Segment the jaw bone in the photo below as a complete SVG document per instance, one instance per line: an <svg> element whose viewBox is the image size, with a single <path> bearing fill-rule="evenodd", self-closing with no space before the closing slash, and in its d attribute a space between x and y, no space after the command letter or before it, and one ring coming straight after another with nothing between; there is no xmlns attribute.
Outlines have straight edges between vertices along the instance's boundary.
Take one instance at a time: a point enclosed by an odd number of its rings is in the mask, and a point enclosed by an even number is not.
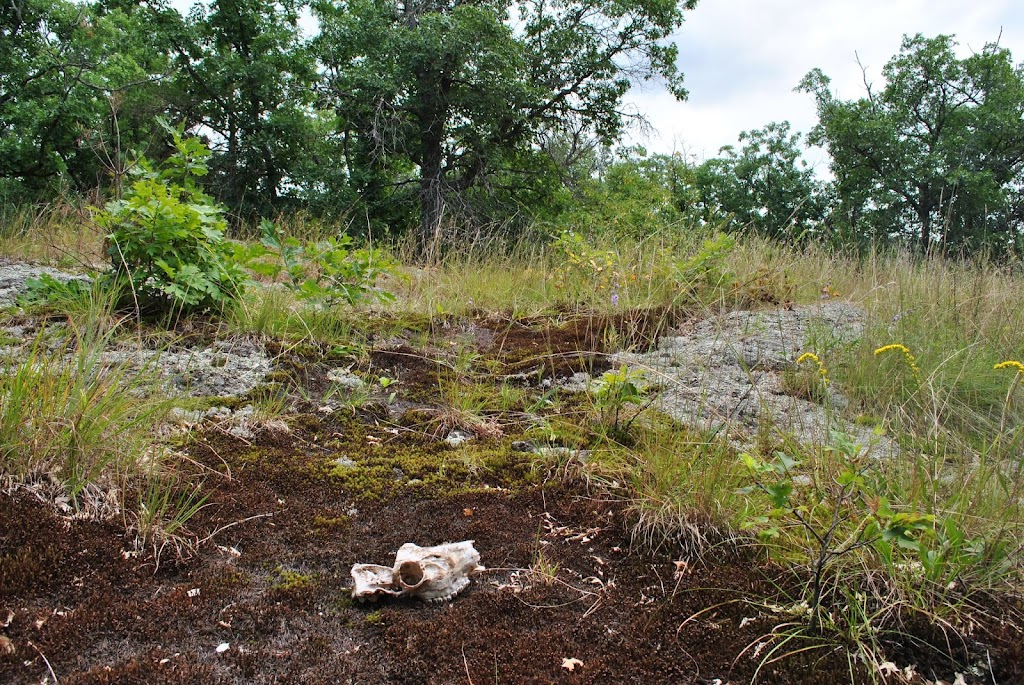
<svg viewBox="0 0 1024 685"><path fill-rule="evenodd" d="M422 600L437 602L450 600L469 585L469 574L484 570L479 564L480 556L473 546L473 540L430 547L421 547L412 543L405 543L398 551L393 568L371 564L355 564L351 571L354 583L352 594L354 599L374 601L384 595L417 597Z"/></svg>

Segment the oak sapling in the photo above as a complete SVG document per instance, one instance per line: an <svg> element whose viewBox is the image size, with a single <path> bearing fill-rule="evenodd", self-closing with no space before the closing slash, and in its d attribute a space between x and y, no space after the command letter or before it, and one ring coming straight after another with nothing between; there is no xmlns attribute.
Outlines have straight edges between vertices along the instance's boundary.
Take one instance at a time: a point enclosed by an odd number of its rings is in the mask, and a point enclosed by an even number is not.
<svg viewBox="0 0 1024 685"><path fill-rule="evenodd" d="M209 149L197 139L184 137L183 127L173 128L161 122L172 137L174 153L158 167L142 156L132 172L135 178L120 200L110 201L94 212L97 224L107 232L108 252L112 267L109 277L118 283L125 283L137 306L159 312L221 308L240 297L248 280L242 268L232 258L232 249L224 234L227 226L221 207L201 189L196 179L206 175Z"/></svg>
<svg viewBox="0 0 1024 685"><path fill-rule="evenodd" d="M392 274L396 264L380 251L372 248L354 248L352 238L346 235L329 237L325 240L302 242L291 236L282 236L274 223L264 220L260 224L262 235L261 243L237 247L236 258L254 272L274 279L283 272L286 277L284 283L299 299L317 302L329 307L340 303L352 305L373 299L383 303L394 302L394 294L375 286L379 276Z"/></svg>

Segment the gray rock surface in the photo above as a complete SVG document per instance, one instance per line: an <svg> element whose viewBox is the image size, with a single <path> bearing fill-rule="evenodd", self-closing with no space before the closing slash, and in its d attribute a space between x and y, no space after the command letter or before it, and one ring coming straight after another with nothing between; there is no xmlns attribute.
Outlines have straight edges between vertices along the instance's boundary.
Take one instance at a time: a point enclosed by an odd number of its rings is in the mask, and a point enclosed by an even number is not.
<svg viewBox="0 0 1024 685"><path fill-rule="evenodd" d="M40 266L33 266L21 263L14 263L0 262L0 308L15 306L18 295L26 289L26 281L46 274L61 282L66 282L72 280L89 280L82 276L69 273L50 267Z"/></svg>
<svg viewBox="0 0 1024 685"><path fill-rule="evenodd" d="M851 303L828 301L813 305L797 307L789 310L737 311L702 320L675 335L664 336L653 351L645 353L623 353L615 355L615 363L644 369L652 382L661 385L662 391L656 406L683 423L701 429L722 430L738 444L745 445L766 425L794 434L803 443L821 444L827 440L829 430L845 431L864 445L880 442L869 428L855 425L840 416L846 398L831 390L830 408L787 395L782 388L782 374L805 351L820 353L827 349L855 343L865 329L865 312ZM875 451L889 451L893 447L884 439Z"/></svg>
<svg viewBox="0 0 1024 685"><path fill-rule="evenodd" d="M107 362L113 364L125 363L138 368L150 365L166 380L171 391L197 397L227 397L243 395L263 383L273 364L260 345L244 338L218 340L207 348L185 351L166 351L160 352L123 347L109 352L106 356Z"/></svg>
<svg viewBox="0 0 1024 685"><path fill-rule="evenodd" d="M466 442L473 441L476 437L473 433L457 429L452 429L444 440L450 446L454 448L459 446Z"/></svg>
<svg viewBox="0 0 1024 685"><path fill-rule="evenodd" d="M350 368L340 367L329 370L326 378L340 388L349 392L356 392L364 389L366 384L361 378L353 373Z"/></svg>

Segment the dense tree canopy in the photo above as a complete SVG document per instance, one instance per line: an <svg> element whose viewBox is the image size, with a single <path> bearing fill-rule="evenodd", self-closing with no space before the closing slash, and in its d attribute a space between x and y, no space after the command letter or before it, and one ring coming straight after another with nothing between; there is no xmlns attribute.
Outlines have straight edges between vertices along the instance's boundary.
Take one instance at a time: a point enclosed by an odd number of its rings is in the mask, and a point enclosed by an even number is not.
<svg viewBox="0 0 1024 685"><path fill-rule="evenodd" d="M155 117L165 110L158 92L158 83L170 70L168 55L151 29L155 11L130 5L123 8L110 4L79 5L61 0L13 0L0 6L0 179L17 179L26 190L50 189L59 183L83 190L94 188L111 175L120 182L127 148L143 146L156 135Z"/></svg>
<svg viewBox="0 0 1024 685"><path fill-rule="evenodd" d="M829 149L839 204L835 217L857 232L877 240L904 238L918 244L919 250L988 247L1000 252L1021 239L1024 213L1024 66L1014 66L1009 51L990 44L982 51L958 60L952 36L940 36L929 39L920 35L905 38L900 52L882 70L886 83L879 92L869 87L865 98L842 102L829 89L829 79L818 69L808 74L799 87L815 96L820 120L810 139Z"/></svg>
<svg viewBox="0 0 1024 685"><path fill-rule="evenodd" d="M575 0L552 3L539 0L521 0L516 6L505 0L404 0L350 0L339 4L323 2L315 6L322 25L317 51L330 76L326 89L346 143L346 156L361 168L365 190L374 196L382 192L381 185L416 182L420 205L420 244L425 244L438 229L448 206L468 189L496 182L528 189L546 166L538 160L540 138L553 132L584 131L607 143L618 138L626 121L621 102L632 80L661 77L680 98L684 93L675 63L676 47L662 42L682 21L682 9L693 7L695 0L628 2L613 0Z"/></svg>
<svg viewBox="0 0 1024 685"><path fill-rule="evenodd" d="M739 140L744 144L739 153L731 146L722 149L722 156L705 162L697 167L693 176L694 202L700 205L703 216L726 215L733 226L750 228L768 236L785 239L816 236L822 233L825 214L824 188L802 157L800 134L791 134L788 122L768 124L764 129L740 133Z"/></svg>
<svg viewBox="0 0 1024 685"><path fill-rule="evenodd" d="M840 100L822 71L811 71L798 86L816 100L819 121L806 140L828 150L833 180L817 178L802 159L803 137L784 122L740 134L739 144L702 163L616 146L637 116L623 104L628 88L641 80L656 79L678 98L686 97L671 38L697 0L213 0L183 15L162 0L13 0L0 5L0 203L52 198L57 191L120 194L128 170L142 154L157 160L169 150L161 118L203 139L213 152L203 184L239 224L296 210L342 220L376 232L411 233L425 251L449 228L496 232L544 222L639 235L704 226L752 231L781 240L827 239L837 244L904 243L919 248L1012 254L1024 244L1024 68L997 44L958 58L953 37L908 37L883 72L884 84L856 100Z"/></svg>
<svg viewBox="0 0 1024 685"><path fill-rule="evenodd" d="M282 4L253 0L218 0L206 11L198 9L192 14L190 29L179 44L179 59L183 67L177 83L183 94L180 113L187 123L209 135L217 156L211 170L213 190L219 198L241 213L267 215L283 207L282 196L287 184L294 184L303 167L303 158L316 146L310 114L317 76L315 63L298 29L298 5L287 0Z"/></svg>

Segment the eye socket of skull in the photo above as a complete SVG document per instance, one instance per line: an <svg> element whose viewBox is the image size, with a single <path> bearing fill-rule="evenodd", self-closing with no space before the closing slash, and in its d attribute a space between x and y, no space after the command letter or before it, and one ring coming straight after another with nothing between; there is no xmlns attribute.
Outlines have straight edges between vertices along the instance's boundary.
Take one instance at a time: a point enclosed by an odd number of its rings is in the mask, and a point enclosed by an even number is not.
<svg viewBox="0 0 1024 685"><path fill-rule="evenodd" d="M414 588L424 581L424 572L420 565L414 561L406 561L401 563L398 569L398 575L401 583L408 588Z"/></svg>

